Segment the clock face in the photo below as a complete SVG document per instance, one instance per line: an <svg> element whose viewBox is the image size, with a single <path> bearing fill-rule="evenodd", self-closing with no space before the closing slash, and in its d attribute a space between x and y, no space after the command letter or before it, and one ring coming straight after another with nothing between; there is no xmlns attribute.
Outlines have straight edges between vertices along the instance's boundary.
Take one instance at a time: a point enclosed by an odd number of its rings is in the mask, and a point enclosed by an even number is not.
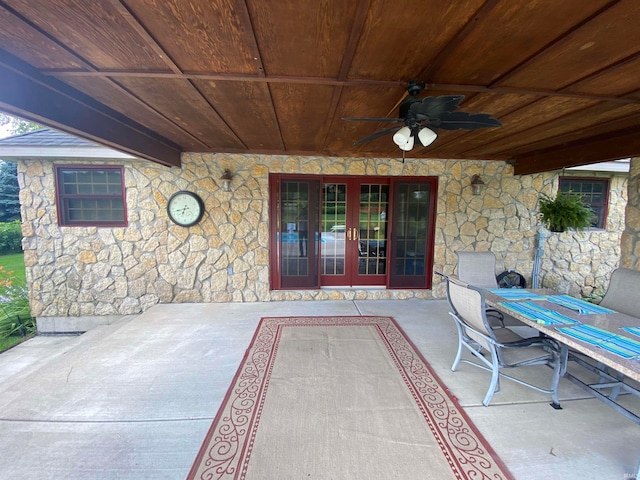
<svg viewBox="0 0 640 480"><path fill-rule="evenodd" d="M204 210L204 204L201 198L196 193L185 191L180 191L171 196L168 202L167 211L170 219L175 223L181 226L190 226L199 222L203 216Z"/></svg>

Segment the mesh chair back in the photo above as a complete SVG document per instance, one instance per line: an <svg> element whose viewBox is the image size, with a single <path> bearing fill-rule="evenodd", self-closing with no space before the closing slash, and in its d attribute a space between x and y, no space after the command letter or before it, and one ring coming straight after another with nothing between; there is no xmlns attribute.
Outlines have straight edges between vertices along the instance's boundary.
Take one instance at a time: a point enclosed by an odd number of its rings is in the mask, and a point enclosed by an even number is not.
<svg viewBox="0 0 640 480"><path fill-rule="evenodd" d="M618 268L612 272L608 289L604 297L600 303L601 306L612 309L618 312L628 315L636 317L640 316L640 271L623 268Z"/></svg>
<svg viewBox="0 0 640 480"><path fill-rule="evenodd" d="M494 334L486 319L484 298L480 292L450 278L448 284L448 297L458 319L470 327L472 329L466 329L465 334L470 338L486 349L492 350L486 338L476 334L473 330L479 332L485 336L494 339Z"/></svg>
<svg viewBox="0 0 640 480"><path fill-rule="evenodd" d="M456 254L458 258L457 271L457 277L464 282L477 287L484 288L497 288L498 284L496 278L496 260L495 255L491 252L477 252L457 251Z"/></svg>

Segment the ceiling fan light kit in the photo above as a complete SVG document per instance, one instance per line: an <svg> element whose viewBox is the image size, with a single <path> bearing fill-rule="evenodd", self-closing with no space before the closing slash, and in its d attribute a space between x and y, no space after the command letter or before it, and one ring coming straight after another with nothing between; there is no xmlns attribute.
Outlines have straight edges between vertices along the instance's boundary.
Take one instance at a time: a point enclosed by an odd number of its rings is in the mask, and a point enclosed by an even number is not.
<svg viewBox="0 0 640 480"><path fill-rule="evenodd" d="M436 132L426 126L419 131L418 136L421 144L426 147L432 144L436 140L438 136Z"/></svg>
<svg viewBox="0 0 640 480"><path fill-rule="evenodd" d="M486 113L472 114L456 110L460 102L465 98L461 95L449 95L434 97L418 98L417 95L425 88L425 84L412 81L407 86L408 96L402 100L399 106L399 118L351 117L343 120L358 121L375 121L391 123L403 123L405 126L392 127L374 133L355 142L357 144L373 140L393 132L393 141L402 151L411 151L415 144L415 137L418 136L419 144L425 147L431 145L438 137L438 129L451 130L465 129L472 130L483 128L498 127L502 125L498 120Z"/></svg>
<svg viewBox="0 0 640 480"><path fill-rule="evenodd" d="M411 151L415 144L415 133L408 127L406 126L399 129L393 136L394 143L403 151ZM428 127L423 127L418 131L417 136L420 143L423 147L427 147L437 139L437 133Z"/></svg>
<svg viewBox="0 0 640 480"><path fill-rule="evenodd" d="M399 146L402 149L408 151L412 149L414 144L414 140L411 134L410 128L405 126L401 128L394 134L392 138L395 144Z"/></svg>

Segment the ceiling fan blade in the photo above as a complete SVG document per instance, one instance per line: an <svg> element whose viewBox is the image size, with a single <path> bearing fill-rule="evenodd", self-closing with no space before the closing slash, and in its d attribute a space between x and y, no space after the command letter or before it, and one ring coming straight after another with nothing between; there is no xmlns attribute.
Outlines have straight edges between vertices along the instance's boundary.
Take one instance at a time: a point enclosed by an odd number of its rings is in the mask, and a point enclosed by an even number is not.
<svg viewBox="0 0 640 480"><path fill-rule="evenodd" d="M397 127L393 127L376 132L353 143L356 145L371 141L378 138L388 134L396 131L403 127L401 126L395 126Z"/></svg>
<svg viewBox="0 0 640 480"><path fill-rule="evenodd" d="M383 118L361 117L342 117L342 120L351 121L359 121L382 122L404 122L404 120L399 118Z"/></svg>
<svg viewBox="0 0 640 480"><path fill-rule="evenodd" d="M452 112L457 109L459 104L465 97L461 95L453 95L449 96L427 97L420 102L416 102L410 106L410 111L416 114L422 114L432 118L440 118L448 113Z"/></svg>
<svg viewBox="0 0 640 480"><path fill-rule="evenodd" d="M470 114L466 112L451 112L442 117L439 127L446 130L451 130L464 129L473 130L483 128L498 127L502 126L501 122L494 118L490 115L485 113L474 114Z"/></svg>

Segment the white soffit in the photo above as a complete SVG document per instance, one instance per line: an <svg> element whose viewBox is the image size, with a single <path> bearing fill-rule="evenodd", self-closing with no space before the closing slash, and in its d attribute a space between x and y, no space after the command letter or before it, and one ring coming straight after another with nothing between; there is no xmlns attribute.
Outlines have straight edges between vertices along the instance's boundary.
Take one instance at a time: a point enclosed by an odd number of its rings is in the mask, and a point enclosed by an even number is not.
<svg viewBox="0 0 640 480"><path fill-rule="evenodd" d="M97 146L93 147L81 146L42 146L26 145L24 146L0 146L0 158L7 160L16 160L28 158L80 159L137 159L137 157L115 150L109 148Z"/></svg>
<svg viewBox="0 0 640 480"><path fill-rule="evenodd" d="M630 159L628 158L623 159L605 162L596 163L592 164L574 167L570 167L565 170L569 171L591 171L604 172L625 173L629 173L630 163Z"/></svg>

